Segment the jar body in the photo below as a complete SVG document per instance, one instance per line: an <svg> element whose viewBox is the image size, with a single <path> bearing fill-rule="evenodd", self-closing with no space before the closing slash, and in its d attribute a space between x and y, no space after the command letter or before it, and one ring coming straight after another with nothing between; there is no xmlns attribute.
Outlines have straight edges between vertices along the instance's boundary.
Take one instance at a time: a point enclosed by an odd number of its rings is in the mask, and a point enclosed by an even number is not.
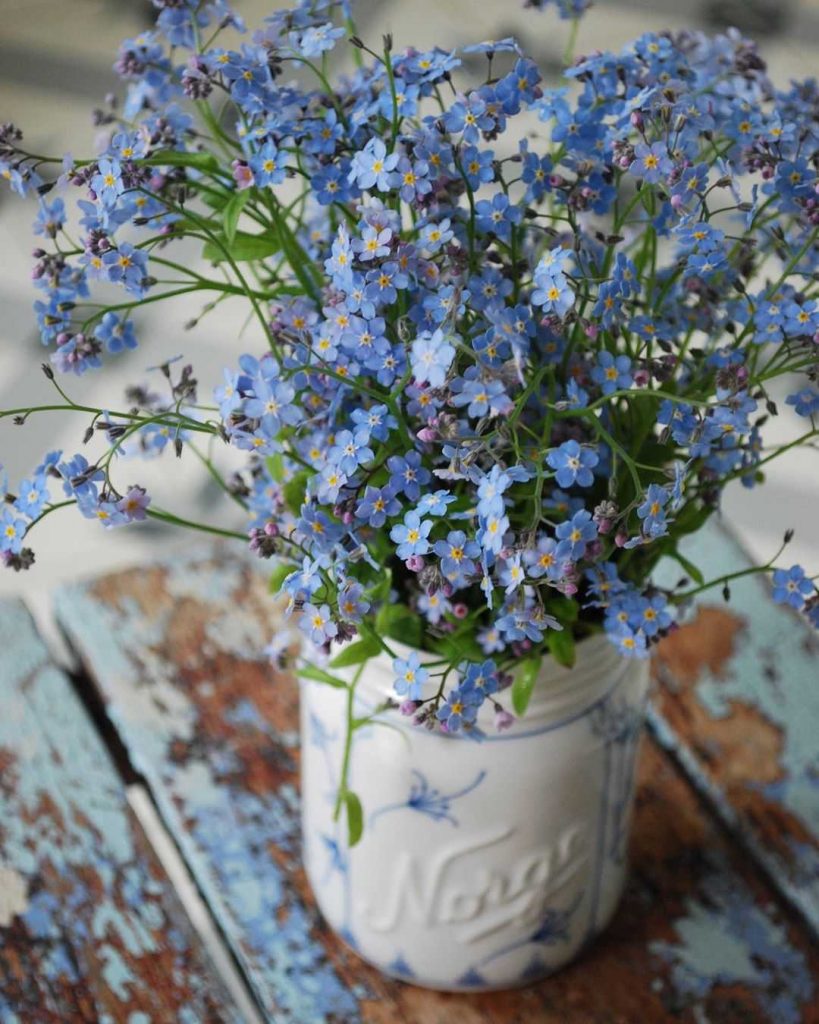
<svg viewBox="0 0 819 1024"><path fill-rule="evenodd" d="M325 920L362 956L386 973L420 985L445 990L476 990L512 987L542 978L570 960L611 919L624 885L636 757L642 726L648 674L647 662L621 659L605 639L597 636L578 645L577 665L568 671L546 658L527 715L501 734L487 721L483 740L425 731L406 722L396 710L381 714L378 722L356 731L351 754L350 786L363 803L365 825L362 840L349 850L344 816L334 823L333 810L344 745L346 691L303 680L301 694L303 836L305 867ZM368 662L356 687L356 715L368 714L389 693L393 675L388 658Z"/></svg>

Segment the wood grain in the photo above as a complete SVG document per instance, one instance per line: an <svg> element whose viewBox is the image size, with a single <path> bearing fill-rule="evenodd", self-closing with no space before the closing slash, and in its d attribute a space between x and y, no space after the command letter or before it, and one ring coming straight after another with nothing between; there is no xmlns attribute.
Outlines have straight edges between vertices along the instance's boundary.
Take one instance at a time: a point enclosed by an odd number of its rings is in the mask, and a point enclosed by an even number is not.
<svg viewBox="0 0 819 1024"><path fill-rule="evenodd" d="M0 606L0 1020L6 1024L103 1024L212 1024L239 1021L225 1001L208 962L194 940L172 890L126 800L123 783L67 677L52 665L27 613L18 602L1 601Z"/></svg>
<svg viewBox="0 0 819 1024"><path fill-rule="evenodd" d="M796 612L773 603L766 579L752 575L730 583L730 603L722 599L719 588L704 595L689 623L661 644L654 664L659 684L649 719L660 742L683 762L690 778L819 938L819 638ZM752 562L731 533L714 524L683 549L710 579L747 568ZM664 567L667 579L679 578L680 568Z"/></svg>
<svg viewBox="0 0 819 1024"><path fill-rule="evenodd" d="M633 847L633 873L625 901L609 932L573 966L535 987L514 992L471 996L436 994L383 978L344 948L319 920L299 861L297 691L293 681L270 670L259 652L277 626L263 576L229 552L218 549L68 588L58 600L59 620L99 693L136 769L143 775L269 1020L279 1022L458 1024L612 1024L629 1021L819 1023L815 992L819 955L800 927L777 907L773 892L707 814L674 762L653 741L644 745Z"/></svg>

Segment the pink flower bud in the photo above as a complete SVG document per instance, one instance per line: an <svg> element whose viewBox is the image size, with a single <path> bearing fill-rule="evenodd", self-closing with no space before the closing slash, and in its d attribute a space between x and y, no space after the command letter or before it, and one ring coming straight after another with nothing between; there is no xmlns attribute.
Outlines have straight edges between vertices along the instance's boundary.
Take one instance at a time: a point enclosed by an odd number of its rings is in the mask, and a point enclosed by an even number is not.
<svg viewBox="0 0 819 1024"><path fill-rule="evenodd" d="M238 160L234 160L232 165L233 169L233 176L239 191L244 190L252 186L254 182L254 177L251 168L246 164Z"/></svg>
<svg viewBox="0 0 819 1024"><path fill-rule="evenodd" d="M417 432L417 438L423 442L432 442L437 438L438 434L437 430L432 425L427 425Z"/></svg>
<svg viewBox="0 0 819 1024"><path fill-rule="evenodd" d="M456 618L460 619L464 619L468 614L468 608L466 604L459 602L454 605L452 611Z"/></svg>
<svg viewBox="0 0 819 1024"><path fill-rule="evenodd" d="M425 562L423 557L419 555L412 555L406 559L405 564L408 570L412 572L418 572L424 568Z"/></svg>
<svg viewBox="0 0 819 1024"><path fill-rule="evenodd" d="M615 537L615 545L621 548L625 545L628 539L628 534L624 531L618 531Z"/></svg>

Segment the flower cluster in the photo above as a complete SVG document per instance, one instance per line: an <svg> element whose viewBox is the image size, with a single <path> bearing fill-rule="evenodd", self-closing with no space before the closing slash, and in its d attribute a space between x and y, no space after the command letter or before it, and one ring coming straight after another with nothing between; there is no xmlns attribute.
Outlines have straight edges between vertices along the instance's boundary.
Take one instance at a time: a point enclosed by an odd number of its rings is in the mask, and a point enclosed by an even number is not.
<svg viewBox="0 0 819 1024"><path fill-rule="evenodd" d="M225 4L159 1L157 30L124 42L115 65L128 87L122 110L97 115L109 141L98 157L56 168L26 151L17 128L0 128L0 171L18 193L38 193L35 311L54 373L94 371L138 343L135 314L141 303L188 291L215 300L241 298L265 346L226 370L212 406L200 404L191 368L161 367L169 390L163 398L134 388L128 411L97 412L90 433L108 442L101 458L51 456L18 488L3 512L2 557L17 569L32 560L23 542L32 523L55 507L48 479L60 480L66 501L110 527L151 516L177 522L137 488L114 485L112 456L125 450L182 452L209 435L247 453L247 473L222 484L248 512L251 550L277 559L275 576L301 632L342 666L359 663L403 639L415 652L394 659L395 692L416 722L476 732L479 709L489 700L504 726L503 694L522 662L534 665L545 652L571 665L575 641L602 629L624 655L640 657L673 626L675 609L708 584L678 550L679 539L703 526L732 479L754 487L772 458L817 436L819 87L812 80L777 92L752 44L733 33L713 38L690 32L644 35L623 52L580 57L566 71L566 86L551 89L513 39L468 46L462 52L484 57L485 76L470 82L457 51L374 48L353 34L356 70L331 85L325 59L350 32L348 3L313 0L274 14L251 37ZM765 447L764 422L777 413L770 382L798 373L789 402L806 426L789 444ZM774 598L819 619L817 588L801 569L774 566ZM652 587L651 571L661 557L678 559L689 579L671 592ZM192 269L174 247L196 240L213 273ZM119 286L122 300L109 307L87 302L97 281ZM66 229L66 205L52 189L75 194L79 244ZM584 0L559 0L560 14L576 17Z"/></svg>

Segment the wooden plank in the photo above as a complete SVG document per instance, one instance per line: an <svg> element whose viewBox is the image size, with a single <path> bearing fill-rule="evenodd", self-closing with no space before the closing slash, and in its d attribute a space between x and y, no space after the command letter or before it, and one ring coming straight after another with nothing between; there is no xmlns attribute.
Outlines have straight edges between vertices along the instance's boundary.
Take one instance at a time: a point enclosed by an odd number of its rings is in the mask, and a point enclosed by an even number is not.
<svg viewBox="0 0 819 1024"><path fill-rule="evenodd" d="M27 612L19 602L0 601L0 1020L6 1024L43 1024L73 1022L137 1024L239 1022L212 978L212 968L194 940L164 874L126 800L124 786L104 746L66 676L52 664Z"/></svg>
<svg viewBox="0 0 819 1024"><path fill-rule="evenodd" d="M654 662L658 686L649 720L659 741L681 761L693 781L819 938L819 637L794 610L773 604L766 577L750 576L730 582L730 601L726 603L718 588L702 595L692 621L662 643ZM683 552L710 580L746 568L753 564L732 533L714 524L683 546ZM665 565L662 570L666 583L680 578L680 567Z"/></svg>
<svg viewBox="0 0 819 1024"><path fill-rule="evenodd" d="M819 1003L814 999L819 957L800 927L775 906L771 892L711 821L677 767L655 744L645 744L633 844L634 870L626 900L610 931L573 966L533 989L485 995L440 995L389 980L365 966L330 934L316 913L299 862L297 694L293 681L270 670L260 652L277 625L263 577L232 553L218 548L207 556L201 554L71 587L58 600L59 621L106 703L107 711L138 770L143 773L173 834L271 1021L304 1024L343 1021L347 1024L445 1024L455 1019L461 1024L611 1024L635 1021L819 1023Z"/></svg>

